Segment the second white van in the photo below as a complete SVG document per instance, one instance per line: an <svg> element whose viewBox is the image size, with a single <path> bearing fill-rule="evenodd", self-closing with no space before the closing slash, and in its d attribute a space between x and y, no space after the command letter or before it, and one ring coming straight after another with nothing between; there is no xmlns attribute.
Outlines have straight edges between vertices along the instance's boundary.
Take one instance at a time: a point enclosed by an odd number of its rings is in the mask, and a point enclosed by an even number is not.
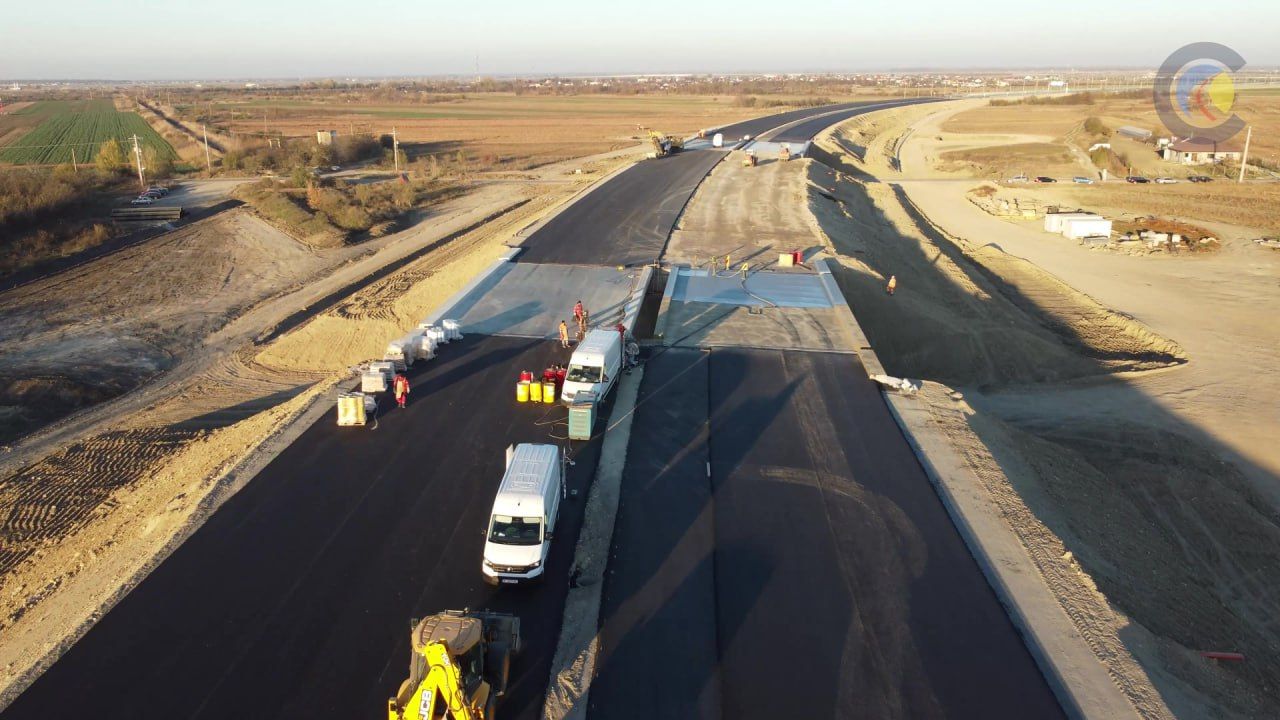
<svg viewBox="0 0 1280 720"><path fill-rule="evenodd" d="M548 444L520 444L508 449L506 470L497 492L490 517L483 554L482 572L487 583L494 585L516 585L540 579L543 575L550 550L559 509L565 493L564 466L559 447Z"/></svg>
<svg viewBox="0 0 1280 720"><path fill-rule="evenodd" d="M602 400L615 383L622 368L623 347L621 334L615 329L595 329L588 332L571 356L560 399L567 404L571 404L578 391L587 390L596 392L598 398Z"/></svg>

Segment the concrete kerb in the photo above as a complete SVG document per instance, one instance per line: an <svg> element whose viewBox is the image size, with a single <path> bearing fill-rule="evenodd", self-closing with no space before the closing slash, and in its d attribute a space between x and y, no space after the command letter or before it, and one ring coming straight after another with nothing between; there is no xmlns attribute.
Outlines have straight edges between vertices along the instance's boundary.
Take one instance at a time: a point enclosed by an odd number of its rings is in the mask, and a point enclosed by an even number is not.
<svg viewBox="0 0 1280 720"><path fill-rule="evenodd" d="M653 265L643 267L633 288L630 296L623 306L623 318L622 323L629 334L634 334L634 329L650 282L655 270Z"/></svg>
<svg viewBox="0 0 1280 720"><path fill-rule="evenodd" d="M654 337L665 342L665 335L669 318L670 305L681 270L688 269L689 265L679 264L670 267L667 281L660 304L655 326Z"/></svg>
<svg viewBox="0 0 1280 720"><path fill-rule="evenodd" d="M1107 670L1058 603L1020 541L987 498L979 480L935 424L927 408L919 399L882 388L882 397L950 517L1063 708L1070 717L1091 719L1138 718L1136 711L1110 677ZM868 377L885 372L851 310L844 319L850 323ZM823 259L819 261L825 287L843 299Z"/></svg>
<svg viewBox="0 0 1280 720"><path fill-rule="evenodd" d="M599 641L598 627L604 578L615 524L632 421L643 373L642 366L623 376L618 386L613 412L618 417L606 430L596 472L585 507L583 524L576 547L570 587L565 603L560 636L553 660L542 716L546 720L581 720L586 717L590 686L594 677Z"/></svg>

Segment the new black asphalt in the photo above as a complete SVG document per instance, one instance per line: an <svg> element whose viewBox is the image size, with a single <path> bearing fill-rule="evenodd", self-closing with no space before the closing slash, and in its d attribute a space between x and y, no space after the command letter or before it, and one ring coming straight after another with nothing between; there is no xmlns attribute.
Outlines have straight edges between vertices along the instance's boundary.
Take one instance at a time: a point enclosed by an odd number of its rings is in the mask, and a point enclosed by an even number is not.
<svg viewBox="0 0 1280 720"><path fill-rule="evenodd" d="M613 177L567 208L521 243L526 249L517 257L521 263L547 263L614 266L648 265L658 259L680 214L699 183L724 156L716 151L693 151L642 162Z"/></svg>
<svg viewBox="0 0 1280 720"><path fill-rule="evenodd" d="M440 356L412 374L413 388L406 411L384 406L375 428L340 428L328 413L274 460L102 620L4 713L5 718L55 718L81 714L113 718L385 718L386 701L408 674L410 619L448 608L486 608L521 616L527 651L513 663L512 689L502 706L503 718L538 718L556 644L587 487L596 469L599 442L574 445L576 465L569 470L568 485L580 493L564 504L544 584L524 589L495 589L482 583L481 566L484 530L505 460L503 448L513 442L562 442L549 436L566 434L564 425L536 425L567 415L560 406L517 405L513 386L520 368L538 370L567 356L554 342L477 336L443 347Z"/></svg>
<svg viewBox="0 0 1280 720"><path fill-rule="evenodd" d="M910 105L934 101L929 99L907 99L860 103L856 106L827 112L819 116L801 119L786 126L770 136L769 140L773 142L803 143L812 140L814 136L831 126L837 124L857 115L904 105Z"/></svg>
<svg viewBox="0 0 1280 720"><path fill-rule="evenodd" d="M593 720L624 718L1052 718L1064 716L1043 678L856 357L836 354L728 349L709 351L673 349L658 353L647 365L631 437L602 610L600 657L590 699Z"/></svg>

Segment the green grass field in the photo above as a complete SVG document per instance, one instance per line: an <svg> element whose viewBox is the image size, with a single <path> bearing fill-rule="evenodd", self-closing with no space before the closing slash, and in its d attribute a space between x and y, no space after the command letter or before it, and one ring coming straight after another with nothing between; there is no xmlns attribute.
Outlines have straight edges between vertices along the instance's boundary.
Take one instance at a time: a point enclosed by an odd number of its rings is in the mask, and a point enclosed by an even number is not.
<svg viewBox="0 0 1280 720"><path fill-rule="evenodd" d="M34 128L0 148L0 162L19 164L58 164L71 162L73 148L77 162L91 162L101 144L110 138L120 141L123 148L128 148L127 139L136 133L142 144L173 160L178 159L175 150L137 113L117 111L111 101L104 98L85 101L44 101L38 102L15 113L15 117L32 116L42 118Z"/></svg>

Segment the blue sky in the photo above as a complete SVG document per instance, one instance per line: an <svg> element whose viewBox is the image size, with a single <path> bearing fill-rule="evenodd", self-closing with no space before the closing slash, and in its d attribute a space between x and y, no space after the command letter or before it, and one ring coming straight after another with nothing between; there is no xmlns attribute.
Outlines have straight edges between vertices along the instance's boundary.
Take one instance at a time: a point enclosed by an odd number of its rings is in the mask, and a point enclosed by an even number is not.
<svg viewBox="0 0 1280 720"><path fill-rule="evenodd" d="M1280 4L1273 0L1200 2L1181 12L1175 3L1087 0L1048 4L1039 0L920 0L894 3L733 1L713 6L705 2L509 1L261 0L184 1L64 0L43 3L9 0L0 21L0 78L79 78L154 79L472 74L478 54L481 73L727 72L987 67L1156 67L1170 51L1192 41L1211 40L1232 46L1254 66L1280 66Z"/></svg>

